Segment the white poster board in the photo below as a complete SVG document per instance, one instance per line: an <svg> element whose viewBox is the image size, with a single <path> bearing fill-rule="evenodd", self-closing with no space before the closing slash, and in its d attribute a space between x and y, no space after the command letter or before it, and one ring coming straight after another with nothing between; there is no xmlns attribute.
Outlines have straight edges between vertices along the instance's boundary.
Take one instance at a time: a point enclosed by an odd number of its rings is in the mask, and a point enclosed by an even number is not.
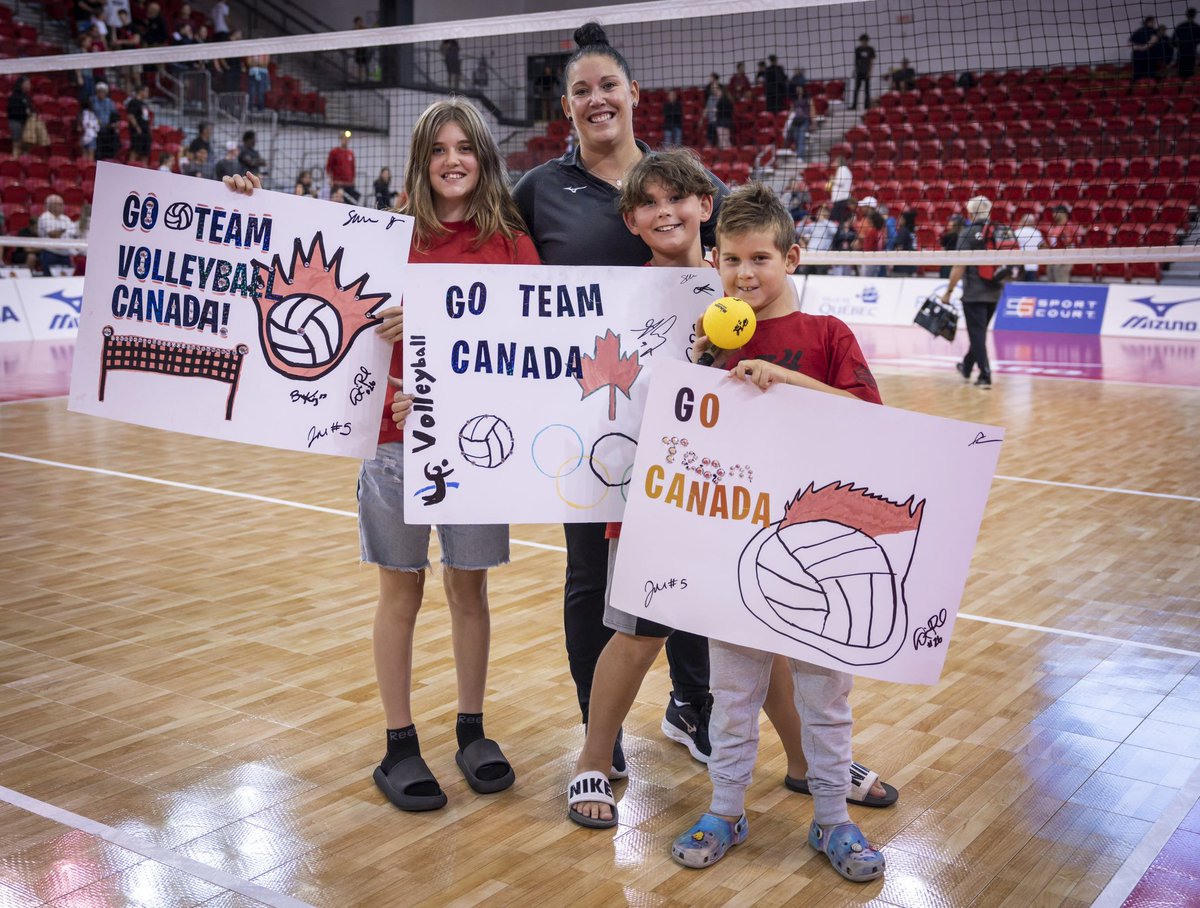
<svg viewBox="0 0 1200 908"><path fill-rule="evenodd" d="M417 397L405 430L406 520L415 523L595 522L621 518L649 376L663 360L684 361L692 343L694 322L711 301L724 295L714 269L413 265L407 273L404 363L404 389Z"/></svg>
<svg viewBox="0 0 1200 908"><path fill-rule="evenodd" d="M940 675L1003 437L1003 430L875 405L822 392L777 385L766 392L729 378L724 371L666 362L658 367L649 392L621 535L610 600L618 608L662 624L856 674L892 681L933 684Z"/></svg>
<svg viewBox="0 0 1200 908"><path fill-rule="evenodd" d="M412 228L410 218L259 190L249 197L233 193L217 182L104 163L99 164L89 243L89 256L70 397L70 409L147 426L287 449L359 457L373 457L378 435L391 348L373 331L373 313L400 302Z"/></svg>

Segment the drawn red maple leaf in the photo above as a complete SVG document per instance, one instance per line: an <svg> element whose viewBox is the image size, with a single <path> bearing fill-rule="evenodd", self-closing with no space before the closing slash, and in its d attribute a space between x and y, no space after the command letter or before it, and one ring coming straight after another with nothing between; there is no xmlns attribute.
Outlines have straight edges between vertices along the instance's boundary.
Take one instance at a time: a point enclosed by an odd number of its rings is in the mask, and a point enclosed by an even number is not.
<svg viewBox="0 0 1200 908"><path fill-rule="evenodd" d="M603 387L609 387L609 420L616 420L616 391L620 390L629 399L630 390L642 368L636 352L629 356L622 356L620 349L620 337L608 329L603 338L597 336L592 357L586 354L581 357L581 376L577 379L583 391L582 400Z"/></svg>

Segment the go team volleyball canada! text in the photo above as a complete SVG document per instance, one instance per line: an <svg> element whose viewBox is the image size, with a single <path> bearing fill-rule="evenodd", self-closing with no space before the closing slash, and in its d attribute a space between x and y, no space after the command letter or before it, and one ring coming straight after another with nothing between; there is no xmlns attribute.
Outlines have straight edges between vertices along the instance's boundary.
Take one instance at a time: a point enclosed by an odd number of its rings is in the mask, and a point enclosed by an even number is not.
<svg viewBox="0 0 1200 908"><path fill-rule="evenodd" d="M268 299L279 299L272 291L274 271L270 270L266 284L255 275L253 263L234 262L218 256L168 251L149 245L132 242L118 245L117 275L121 282L114 288L110 304L113 317L227 335L230 305L187 290L199 290L200 294L233 295L251 299L264 291ZM163 211L162 222L166 228L216 246L271 251L272 216L175 201ZM158 226L161 206L156 196L130 192L122 208L122 226L127 233L150 233Z"/></svg>

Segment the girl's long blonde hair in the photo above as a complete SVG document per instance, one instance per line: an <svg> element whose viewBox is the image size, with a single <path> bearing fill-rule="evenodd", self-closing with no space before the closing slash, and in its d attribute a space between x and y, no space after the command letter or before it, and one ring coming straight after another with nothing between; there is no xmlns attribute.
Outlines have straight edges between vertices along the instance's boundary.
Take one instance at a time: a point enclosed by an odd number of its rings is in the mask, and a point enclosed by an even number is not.
<svg viewBox="0 0 1200 908"><path fill-rule="evenodd" d="M431 104L420 116L413 129L410 151L404 174L405 200L399 211L414 218L415 246L426 249L435 237L448 235L435 214L434 196L429 177L429 168L436 137L443 126L453 121L462 129L473 148L478 164L478 182L468 204L467 218L477 226L478 234L472 248L478 248L498 233L514 244L517 232L526 232L525 224L508 187L507 176L495 140L475 107L463 98L451 97Z"/></svg>

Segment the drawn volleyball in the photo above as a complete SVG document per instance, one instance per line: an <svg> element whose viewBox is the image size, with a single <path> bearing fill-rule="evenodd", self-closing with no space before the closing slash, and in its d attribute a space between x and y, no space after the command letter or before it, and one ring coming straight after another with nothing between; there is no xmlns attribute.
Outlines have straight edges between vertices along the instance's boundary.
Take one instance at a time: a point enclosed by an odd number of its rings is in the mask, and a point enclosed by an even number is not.
<svg viewBox="0 0 1200 908"><path fill-rule="evenodd" d="M337 310L326 299L308 294L298 294L285 297L268 312L267 336L278 356L292 366L319 366L330 362L340 350L342 335L341 319Z"/></svg>
<svg viewBox="0 0 1200 908"><path fill-rule="evenodd" d="M466 460L473 465L488 469L496 468L506 461L514 451L514 441L511 429L503 419L494 415L479 415L468 420L460 430L458 438L460 451Z"/></svg>
<svg viewBox="0 0 1200 908"><path fill-rule="evenodd" d="M892 658L906 639L908 624L904 585L913 554L925 503L912 500L898 504L849 484L834 483L815 490L811 484L787 505L783 519L759 531L746 546L739 560L739 585L744 605L755 617L778 634L809 645L848 665L874 665Z"/></svg>

